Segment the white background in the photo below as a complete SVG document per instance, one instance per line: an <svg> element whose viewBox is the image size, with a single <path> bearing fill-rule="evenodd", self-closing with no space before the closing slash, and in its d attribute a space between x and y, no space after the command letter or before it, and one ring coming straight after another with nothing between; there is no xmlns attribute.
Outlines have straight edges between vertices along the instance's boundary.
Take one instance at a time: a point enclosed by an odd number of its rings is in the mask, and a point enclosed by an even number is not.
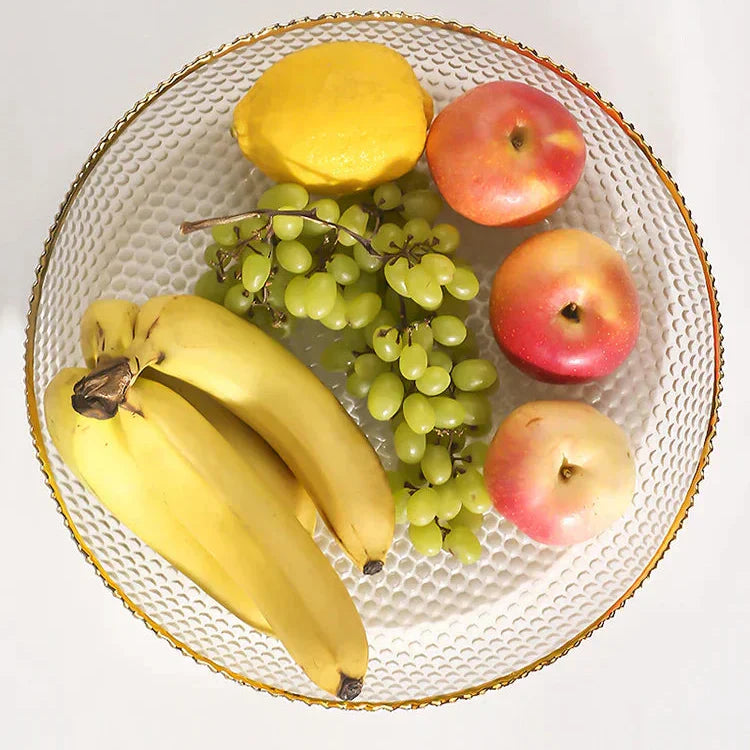
<svg viewBox="0 0 750 750"><path fill-rule="evenodd" d="M467 744L505 748L750 748L750 588L748 536L750 491L748 369L748 261L747 218L750 118L747 76L750 66L745 37L750 18L743 2L634 0L625 2L442 0L401 2L402 9L455 19L517 38L574 70L616 104L646 137L675 176L697 220L716 274L727 352L721 422L708 473L687 523L655 574L615 618L561 661L498 692L440 708L372 714L326 711L253 692L208 672L160 641L110 595L72 543L41 479L28 436L22 387L22 345L28 297L43 238L70 181L106 129L146 91L200 53L264 25L346 8L333 2L274 0L254 9L254 0L158 2L153 0L24 2L7 4L0 32L0 243L2 247L0 342L0 417L2 469L0 560L0 748L181 748L263 747L446 748Z"/></svg>

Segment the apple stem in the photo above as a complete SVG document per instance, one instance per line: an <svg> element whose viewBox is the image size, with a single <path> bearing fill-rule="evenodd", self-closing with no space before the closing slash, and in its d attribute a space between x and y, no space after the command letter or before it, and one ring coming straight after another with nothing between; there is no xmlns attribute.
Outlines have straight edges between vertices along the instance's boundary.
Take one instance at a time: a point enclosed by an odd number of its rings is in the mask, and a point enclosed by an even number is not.
<svg viewBox="0 0 750 750"><path fill-rule="evenodd" d="M580 322L580 310L578 306L575 302L571 302L566 305L560 310L560 314L567 319L571 320L575 322Z"/></svg>

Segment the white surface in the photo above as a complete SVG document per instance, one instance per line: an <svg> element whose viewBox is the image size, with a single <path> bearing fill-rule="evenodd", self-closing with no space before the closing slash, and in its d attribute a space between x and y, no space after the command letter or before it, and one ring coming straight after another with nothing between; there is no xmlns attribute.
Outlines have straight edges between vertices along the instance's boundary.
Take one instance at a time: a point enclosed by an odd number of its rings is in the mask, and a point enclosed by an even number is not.
<svg viewBox="0 0 750 750"><path fill-rule="evenodd" d="M407 746L451 747L462 741L517 748L738 748L750 745L746 697L750 689L750 585L746 571L746 521L750 487L746 471L750 408L742 369L747 367L747 243L742 233L750 161L744 136L750 114L745 76L750 64L742 35L750 17L738 4L630 2L621 9L598 9L587 3L531 3L493 8L484 2L404 2L401 7L507 33L570 67L614 102L644 135L674 174L698 222L716 274L727 350L721 424L707 477L683 531L653 577L611 622L561 661L501 691L438 709L370 715L325 711L258 694L210 674L153 636L115 601L74 547L42 482L28 437L22 391L21 352L28 294L43 236L69 183L99 137L130 104L183 63L226 40L274 22L336 9L335 3L277 1L253 11L249 2L128 3L102 9L90 0L61 8L18 5L13 23L4 24L0 141L3 274L1 334L4 359L0 385L5 534L0 549L0 648L0 747L17 748L229 747L257 742L278 749L297 742L325 749L349 743L363 749Z"/></svg>

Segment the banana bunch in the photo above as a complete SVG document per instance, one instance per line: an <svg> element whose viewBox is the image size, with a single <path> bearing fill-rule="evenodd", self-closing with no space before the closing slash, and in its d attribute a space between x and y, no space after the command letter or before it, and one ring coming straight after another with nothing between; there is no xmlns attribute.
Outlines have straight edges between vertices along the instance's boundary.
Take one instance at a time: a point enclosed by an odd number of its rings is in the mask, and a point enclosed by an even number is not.
<svg viewBox="0 0 750 750"><path fill-rule="evenodd" d="M277 637L314 683L343 700L351 700L359 694L367 665L368 647L363 624L344 585L311 537L317 510L354 561L368 574L381 569L393 534L394 510L387 482L373 449L333 396L309 370L272 339L211 302L188 296L155 298L140 308L114 299L94 303L81 322L81 343L89 370L70 368L59 373L46 388L45 413L50 434L63 459L83 482L125 525L241 619Z"/></svg>

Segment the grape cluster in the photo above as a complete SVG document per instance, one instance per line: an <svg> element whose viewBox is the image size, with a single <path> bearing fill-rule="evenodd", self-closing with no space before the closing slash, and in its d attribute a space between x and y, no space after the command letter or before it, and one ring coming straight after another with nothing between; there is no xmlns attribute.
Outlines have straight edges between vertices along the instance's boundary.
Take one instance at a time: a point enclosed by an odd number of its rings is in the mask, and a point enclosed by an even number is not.
<svg viewBox="0 0 750 750"><path fill-rule="evenodd" d="M474 336L465 324L469 301L477 295L480 285L469 264L454 257L461 238L453 225L435 222L442 207L440 195L429 189L426 176L414 171L397 182L384 183L371 192L312 201L305 188L294 184L277 184L261 195L256 212L212 227L213 242L204 253L210 269L198 281L194 292L220 303L277 336L288 336L294 319L311 318L342 334L322 354L321 362L328 370L346 373L346 391L365 400L373 419L390 422L399 466L388 474L395 503L397 523L409 523L409 536L417 552L431 557L443 549L468 565L482 554L476 532L491 504L481 473L488 445L483 440L491 426L491 407L486 393L497 381L496 369L489 361L478 358Z"/></svg>

